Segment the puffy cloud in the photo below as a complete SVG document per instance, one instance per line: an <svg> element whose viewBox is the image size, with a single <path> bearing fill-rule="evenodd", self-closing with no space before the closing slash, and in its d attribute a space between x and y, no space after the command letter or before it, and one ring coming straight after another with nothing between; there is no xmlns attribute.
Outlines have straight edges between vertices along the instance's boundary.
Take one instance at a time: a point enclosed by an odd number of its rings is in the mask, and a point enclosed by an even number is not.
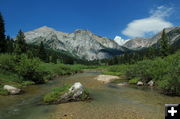
<svg viewBox="0 0 180 119"><path fill-rule="evenodd" d="M164 6L160 6L155 9L157 10L151 10L150 13L151 14L150 17L136 20L134 20L127 25L127 29L126 27L122 32L123 34L132 38L137 37L145 37L147 35L154 34L159 32L163 29L168 27L172 27L173 25L173 24L165 20L165 18L169 16L171 14L172 10L172 8L168 8Z"/></svg>
<svg viewBox="0 0 180 119"><path fill-rule="evenodd" d="M115 42L121 46L124 45L128 40L129 42L129 39L125 40L120 37L121 36L116 36L114 39Z"/></svg>

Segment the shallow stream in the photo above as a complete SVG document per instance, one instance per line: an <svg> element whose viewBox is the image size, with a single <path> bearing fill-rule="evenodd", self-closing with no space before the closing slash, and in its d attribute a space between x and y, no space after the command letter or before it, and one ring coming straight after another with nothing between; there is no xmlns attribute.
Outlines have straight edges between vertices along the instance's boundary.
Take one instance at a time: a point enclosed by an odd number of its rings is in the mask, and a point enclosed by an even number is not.
<svg viewBox="0 0 180 119"><path fill-rule="evenodd" d="M30 86L25 89L25 93L21 95L7 96L0 96L0 119L164 119L164 104L169 103L180 103L180 97L171 97L160 94L152 88L145 88L137 89L137 88L117 86L116 84L103 84L94 79L100 72L89 71L89 72L80 73L75 75L62 77L56 79L48 82L47 84ZM75 82L81 82L84 86L88 88L93 99L92 101L88 102L78 102L68 103L56 105L42 105L42 97L54 87L62 86L64 84L72 84Z"/></svg>

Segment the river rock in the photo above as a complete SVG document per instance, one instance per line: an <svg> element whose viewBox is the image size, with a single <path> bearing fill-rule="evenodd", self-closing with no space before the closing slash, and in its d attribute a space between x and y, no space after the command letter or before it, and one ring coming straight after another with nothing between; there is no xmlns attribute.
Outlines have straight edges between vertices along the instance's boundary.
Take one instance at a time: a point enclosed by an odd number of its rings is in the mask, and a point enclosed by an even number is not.
<svg viewBox="0 0 180 119"><path fill-rule="evenodd" d="M68 91L69 92L67 92L61 96L60 97L59 101L58 99L56 103L64 103L68 102L83 101L88 100L90 99L89 94L85 89L83 85L79 82L77 82L73 84Z"/></svg>
<svg viewBox="0 0 180 119"><path fill-rule="evenodd" d="M137 86L143 86L144 85L142 81L138 81L137 84Z"/></svg>
<svg viewBox="0 0 180 119"><path fill-rule="evenodd" d="M153 82L152 80L148 82L148 86L149 86L153 87L154 85L154 80Z"/></svg>
<svg viewBox="0 0 180 119"><path fill-rule="evenodd" d="M19 89L15 87L8 85L4 85L3 89L8 91L11 95L19 94L21 90L22 89Z"/></svg>

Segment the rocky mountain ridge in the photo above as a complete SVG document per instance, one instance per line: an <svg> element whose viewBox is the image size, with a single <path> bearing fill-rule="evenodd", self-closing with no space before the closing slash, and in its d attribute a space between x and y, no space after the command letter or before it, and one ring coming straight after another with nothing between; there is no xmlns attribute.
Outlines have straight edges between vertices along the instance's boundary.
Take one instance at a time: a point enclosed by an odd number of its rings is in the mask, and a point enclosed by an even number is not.
<svg viewBox="0 0 180 119"><path fill-rule="evenodd" d="M87 30L77 30L72 33L65 33L61 32L49 27L45 26L42 27L25 33L25 38L27 42L28 43L38 45L42 41L48 49L49 48L56 50L60 50L67 51L74 55L79 57L82 59L91 60L108 58L113 57L113 56L122 54L125 50L126 49L122 47L117 44L117 43L110 39L96 35Z"/></svg>
<svg viewBox="0 0 180 119"><path fill-rule="evenodd" d="M161 32L157 34L151 38L136 38L129 41L124 44L123 46L129 49L134 50L139 50L143 48L147 48L156 44L161 39L162 31ZM180 40L180 26L176 26L178 27L166 28L165 31L170 40L170 43L173 44L179 40Z"/></svg>

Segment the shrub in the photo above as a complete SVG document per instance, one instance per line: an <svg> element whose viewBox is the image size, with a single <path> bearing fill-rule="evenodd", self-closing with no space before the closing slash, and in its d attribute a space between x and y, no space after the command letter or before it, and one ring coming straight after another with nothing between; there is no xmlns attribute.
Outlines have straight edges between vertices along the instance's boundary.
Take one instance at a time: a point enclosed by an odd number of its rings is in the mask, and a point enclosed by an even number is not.
<svg viewBox="0 0 180 119"><path fill-rule="evenodd" d="M166 68L167 72L165 73L164 74L161 79L157 80L158 87L163 91L163 93L169 94L172 95L180 95L180 77L179 79L180 75L180 52L177 52L177 53L164 59L165 63L166 61L168 65L166 65Z"/></svg>
<svg viewBox="0 0 180 119"><path fill-rule="evenodd" d="M15 60L15 56L14 55L6 54L0 54L0 68L2 69L9 70L13 71L14 70Z"/></svg>
<svg viewBox="0 0 180 119"><path fill-rule="evenodd" d="M0 69L0 83L7 82L14 82L18 83L22 82L22 78L19 77L16 73L10 72L6 70Z"/></svg>
<svg viewBox="0 0 180 119"><path fill-rule="evenodd" d="M150 60L146 60L139 62L136 64L132 65L127 69L126 74L130 79L134 78L135 77L139 77L145 82L147 82L152 79L152 71L151 73L152 65L152 61Z"/></svg>
<svg viewBox="0 0 180 119"><path fill-rule="evenodd" d="M32 81L36 83L42 83L44 82L43 75L43 71L41 71L39 67L40 61L40 60L35 58L31 59L27 59L29 58L25 55L22 55L20 59L18 64L17 64L15 68L16 70L20 77L21 75L25 81Z"/></svg>

